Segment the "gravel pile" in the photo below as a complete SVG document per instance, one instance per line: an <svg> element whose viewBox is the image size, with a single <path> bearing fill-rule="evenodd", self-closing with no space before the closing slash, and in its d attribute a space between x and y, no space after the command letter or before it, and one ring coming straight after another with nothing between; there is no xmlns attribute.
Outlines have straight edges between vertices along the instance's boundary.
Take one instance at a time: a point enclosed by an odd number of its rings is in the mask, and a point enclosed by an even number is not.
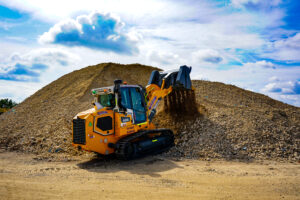
<svg viewBox="0 0 300 200"><path fill-rule="evenodd" d="M206 81L193 81L197 104L190 106L192 112L166 112L162 106L154 121L160 127L167 127L173 129L176 134L176 146L165 155L174 157L204 159L277 159L296 161L300 160L300 108L285 104L263 95L244 90L231 85ZM71 147L71 120L79 112L91 108L92 97L89 91L93 88L112 85L114 79L121 79L130 84L146 85L151 73L155 68L137 64L125 65L110 63L104 63L75 71L62 77L41 89L10 111L0 116L0 148L4 151L18 151L34 153L42 158L53 157L68 157L83 154ZM194 112L196 108L199 112Z"/></svg>
<svg viewBox="0 0 300 200"><path fill-rule="evenodd" d="M170 156L203 159L209 159L213 158L222 159L235 159L244 160L263 159L300 161L300 109L274 100L266 96L241 89L237 87L216 82L200 81L193 81L193 85L195 86L199 115L190 115L190 113L177 113L177 115L171 114L162 109L155 122L162 127L168 127L172 129L176 132L176 146L166 154ZM194 109L192 105L190 109Z"/></svg>

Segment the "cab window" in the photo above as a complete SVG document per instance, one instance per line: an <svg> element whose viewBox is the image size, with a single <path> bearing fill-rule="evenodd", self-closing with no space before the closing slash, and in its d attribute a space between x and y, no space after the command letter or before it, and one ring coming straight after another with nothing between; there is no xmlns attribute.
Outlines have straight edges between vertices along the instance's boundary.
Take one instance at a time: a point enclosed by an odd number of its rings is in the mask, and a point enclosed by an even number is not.
<svg viewBox="0 0 300 200"><path fill-rule="evenodd" d="M134 113L135 123L141 123L146 121L147 120L146 115L146 110L144 104L144 100L142 95L139 89L137 88L130 88L130 92L132 100L132 105Z"/></svg>
<svg viewBox="0 0 300 200"><path fill-rule="evenodd" d="M143 100L144 100L138 88L130 88L130 90L132 101L133 109L137 111L144 112L145 112L145 108L143 104Z"/></svg>
<svg viewBox="0 0 300 200"><path fill-rule="evenodd" d="M105 95L100 95L98 98L98 102L104 107L112 107L116 106L114 104L114 95L112 94L103 94Z"/></svg>
<svg viewBox="0 0 300 200"><path fill-rule="evenodd" d="M121 102L120 102L122 107L130 109L132 109L130 96L129 93L129 88L121 88Z"/></svg>

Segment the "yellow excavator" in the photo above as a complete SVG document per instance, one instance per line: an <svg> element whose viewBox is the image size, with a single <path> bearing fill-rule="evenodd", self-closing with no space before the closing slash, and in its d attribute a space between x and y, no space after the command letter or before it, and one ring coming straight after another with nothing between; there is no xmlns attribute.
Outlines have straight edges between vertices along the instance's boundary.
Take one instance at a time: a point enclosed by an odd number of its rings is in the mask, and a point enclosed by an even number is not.
<svg viewBox="0 0 300 200"><path fill-rule="evenodd" d="M153 154L162 152L174 146L174 136L172 130L168 129L156 129L152 121L156 113L156 109L160 101L164 98L165 106L183 107L186 105L179 105L184 98L189 98L189 95L194 92L191 82L190 76L191 68L184 65L179 68L179 70L161 71L154 70L151 75L148 84L145 88L139 85L129 85L121 80L115 80L113 86L92 89L92 94L94 97L93 108L77 114L73 120L73 136L72 145L80 150L95 152L102 155L116 154L117 157L124 160L128 160L149 154ZM165 98L168 94L170 98Z"/></svg>

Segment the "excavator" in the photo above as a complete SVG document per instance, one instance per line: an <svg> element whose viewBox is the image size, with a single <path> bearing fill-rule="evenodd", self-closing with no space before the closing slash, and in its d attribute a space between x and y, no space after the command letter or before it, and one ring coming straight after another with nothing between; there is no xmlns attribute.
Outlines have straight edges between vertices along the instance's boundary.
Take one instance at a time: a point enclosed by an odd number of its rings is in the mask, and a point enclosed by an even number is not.
<svg viewBox="0 0 300 200"><path fill-rule="evenodd" d="M188 105L183 105L184 99L189 97L195 93L191 83L190 74L192 68L185 65L179 68L179 70L161 71L154 70L151 74L148 84L145 88L140 85L129 85L121 80L115 80L113 86L92 89L92 94L94 97L93 108L83 112L78 113L73 119L73 136L72 145L79 150L83 150L100 154L105 155L115 154L119 159L128 160L140 157L149 154L153 154L160 153L169 149L174 145L174 135L172 130L164 128L157 129L152 120L156 114L158 105L164 98L165 106L174 106L174 108L184 108Z"/></svg>

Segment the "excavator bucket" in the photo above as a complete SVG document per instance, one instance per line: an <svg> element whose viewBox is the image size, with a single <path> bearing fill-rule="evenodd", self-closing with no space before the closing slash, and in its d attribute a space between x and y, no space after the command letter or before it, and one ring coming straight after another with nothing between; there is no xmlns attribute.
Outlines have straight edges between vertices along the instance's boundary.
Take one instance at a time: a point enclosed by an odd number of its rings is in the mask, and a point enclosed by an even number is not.
<svg viewBox="0 0 300 200"><path fill-rule="evenodd" d="M160 71L153 71L150 77L148 84L155 84L161 87L164 81L165 82L162 89L166 89L172 86L173 90L164 100L164 109L166 112L175 113L191 112L191 105L196 105L195 95L190 76L190 73L192 68L185 65L179 68L179 70L173 70L158 72Z"/></svg>
<svg viewBox="0 0 300 200"><path fill-rule="evenodd" d="M165 80L165 84L163 89L168 88L171 86L175 89L179 88L188 89L188 90L192 89L192 86L190 77L191 67L188 67L184 65L179 68L179 70L173 70L158 72L160 71L154 70L152 73L149 80L148 85L153 84L157 84L160 88L164 79Z"/></svg>

